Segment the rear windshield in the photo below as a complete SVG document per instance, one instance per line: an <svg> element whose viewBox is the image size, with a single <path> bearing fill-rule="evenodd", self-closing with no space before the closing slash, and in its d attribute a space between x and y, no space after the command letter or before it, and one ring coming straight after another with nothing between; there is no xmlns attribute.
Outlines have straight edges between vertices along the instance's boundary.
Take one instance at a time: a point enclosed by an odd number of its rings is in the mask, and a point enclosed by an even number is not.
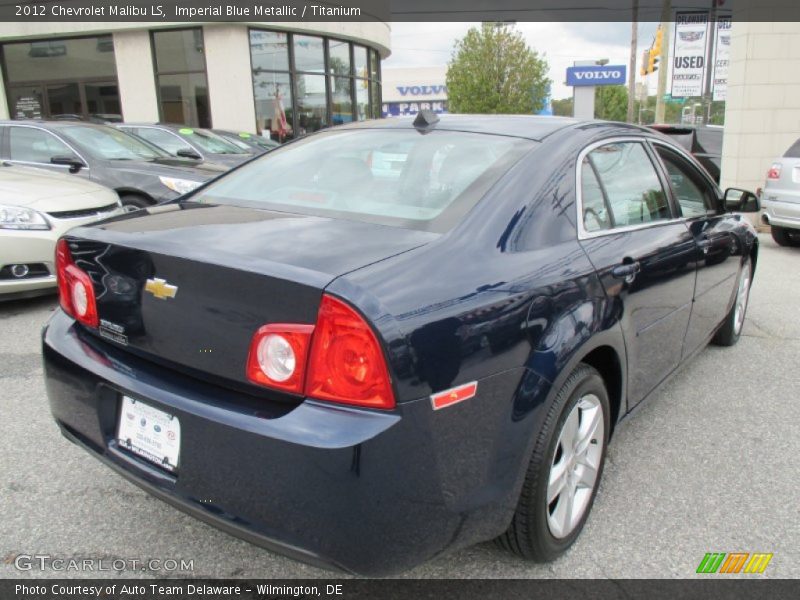
<svg viewBox="0 0 800 600"><path fill-rule="evenodd" d="M784 157L789 158L800 158L800 139L799 139L785 152Z"/></svg>
<svg viewBox="0 0 800 600"><path fill-rule="evenodd" d="M317 134L279 148L223 177L188 199L193 202L255 207L287 212L349 219L430 231L444 231L452 227L525 152L537 142L511 137L462 132L434 131L424 135L414 130L361 129Z"/></svg>

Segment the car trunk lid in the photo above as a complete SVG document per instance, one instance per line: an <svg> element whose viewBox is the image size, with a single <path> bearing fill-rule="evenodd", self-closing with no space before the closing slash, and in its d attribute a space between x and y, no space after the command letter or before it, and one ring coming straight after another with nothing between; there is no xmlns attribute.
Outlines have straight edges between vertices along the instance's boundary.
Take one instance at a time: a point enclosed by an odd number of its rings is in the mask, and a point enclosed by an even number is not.
<svg viewBox="0 0 800 600"><path fill-rule="evenodd" d="M323 289L336 277L419 246L435 238L436 234L358 222L226 206L174 204L151 208L146 214L132 213L95 227L73 229L69 237L74 262L91 276L96 292L101 336L140 355L206 376L248 386L245 368L251 338L258 328L267 323L315 323Z"/></svg>

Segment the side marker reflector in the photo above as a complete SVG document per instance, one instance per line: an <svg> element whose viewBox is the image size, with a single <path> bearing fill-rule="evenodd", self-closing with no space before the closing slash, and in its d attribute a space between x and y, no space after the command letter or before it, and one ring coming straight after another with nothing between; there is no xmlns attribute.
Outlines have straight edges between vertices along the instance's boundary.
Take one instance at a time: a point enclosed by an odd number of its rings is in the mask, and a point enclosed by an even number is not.
<svg viewBox="0 0 800 600"><path fill-rule="evenodd" d="M432 407L435 411L469 399L475 396L477 391L477 381L475 381L437 393L431 396Z"/></svg>

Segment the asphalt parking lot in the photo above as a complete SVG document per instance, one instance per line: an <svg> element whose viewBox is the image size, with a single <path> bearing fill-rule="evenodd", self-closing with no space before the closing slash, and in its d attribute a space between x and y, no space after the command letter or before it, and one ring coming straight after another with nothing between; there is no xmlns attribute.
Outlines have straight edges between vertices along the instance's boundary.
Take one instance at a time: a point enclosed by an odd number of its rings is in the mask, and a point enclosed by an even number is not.
<svg viewBox="0 0 800 600"><path fill-rule="evenodd" d="M708 348L660 389L641 410L618 429L609 450L609 457L597 502L581 538L566 556L551 565L529 564L508 555L488 543L441 557L421 566L404 576L455 578L691 577L706 552L770 552L775 554L763 577L800 577L800 408L796 396L800 379L800 248L781 248L762 233L761 251L743 337L735 348ZM44 554L60 558L192 559L194 570L175 575L201 577L328 577L332 574L273 554L215 530L152 498L61 437L48 411L40 363L39 329L57 303L53 296L42 299L0 304L0 571L0 577L63 576L63 572L19 572L12 563L19 554ZM156 573L125 572L124 576L152 576Z"/></svg>

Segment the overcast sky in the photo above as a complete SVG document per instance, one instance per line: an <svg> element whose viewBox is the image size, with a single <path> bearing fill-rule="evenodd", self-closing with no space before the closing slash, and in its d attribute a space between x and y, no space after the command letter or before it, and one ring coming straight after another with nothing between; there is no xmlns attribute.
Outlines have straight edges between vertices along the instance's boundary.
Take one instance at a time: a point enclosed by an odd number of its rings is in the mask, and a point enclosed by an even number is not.
<svg viewBox="0 0 800 600"><path fill-rule="evenodd" d="M610 63L628 65L631 39L631 23L524 23L520 22L514 26L525 38L529 46L547 59L549 66L549 77L553 80L552 97L558 99L572 96L571 88L564 85L566 68L578 60L609 59ZM392 23L391 55L383 64L383 68L433 66L446 65L451 58L454 42L465 34L470 27L480 23ZM640 23L638 27L639 47L637 54L637 81L640 56L643 50L650 46L658 23ZM651 90L655 90L657 76L651 75L648 79Z"/></svg>

